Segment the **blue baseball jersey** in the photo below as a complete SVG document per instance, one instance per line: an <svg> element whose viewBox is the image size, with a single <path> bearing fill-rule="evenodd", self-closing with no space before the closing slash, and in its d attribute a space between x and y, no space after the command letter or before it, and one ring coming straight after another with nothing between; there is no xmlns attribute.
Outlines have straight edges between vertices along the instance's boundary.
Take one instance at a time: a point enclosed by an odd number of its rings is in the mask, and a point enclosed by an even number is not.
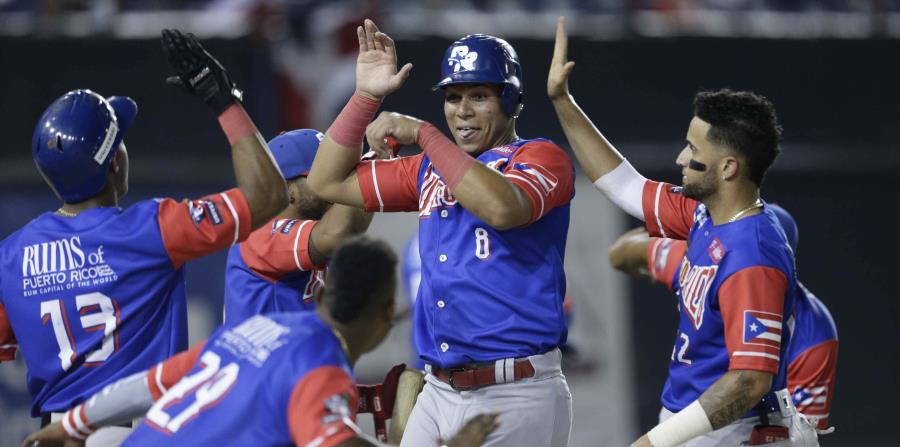
<svg viewBox="0 0 900 447"><path fill-rule="evenodd" d="M566 286L563 264L570 216L570 202L574 194L574 167L565 152L547 139L519 141L485 151L477 157L478 161L501 174L522 190L533 206L531 221L522 227L502 231L495 229L464 208L454 196L426 155L362 162L356 170L367 211L417 211L419 216L419 249L421 261L421 279L414 314L415 343L423 360L441 368L469 363L540 354L555 348L566 341L566 329L562 304Z"/></svg>
<svg viewBox="0 0 900 447"><path fill-rule="evenodd" d="M787 352L787 378L788 388L792 394L795 406L806 415L820 419L818 425L822 430L827 427L835 380L838 342L837 330L832 317L826 306L798 281L796 290L793 315L794 326L791 330L791 337ZM662 238L653 238L648 246L647 260L648 270L654 280L667 286L670 290L677 291L679 270L688 247L685 241Z"/></svg>
<svg viewBox="0 0 900 447"><path fill-rule="evenodd" d="M358 404L358 396L347 357L334 333L313 311L255 316L241 322L220 327L202 346L175 357L151 370L148 376L150 391L156 401L140 424L122 446L158 446L162 445L195 446L261 446L312 445L326 447L337 445L356 435L354 422Z"/></svg>
<svg viewBox="0 0 900 447"><path fill-rule="evenodd" d="M765 204L761 213L732 222L714 225L705 205L681 195L681 188L666 184L647 181L643 193L643 211L648 232L653 236L687 240L687 251L677 271L677 294L680 318L667 379L662 396L663 406L676 413L695 400L729 370L755 370L773 374L772 391L787 387L787 367L786 356L790 338L791 318L797 284L793 253L775 214Z"/></svg>
<svg viewBox="0 0 900 447"><path fill-rule="evenodd" d="M73 218L45 212L0 243L0 301L4 310L0 317L0 338L8 348L0 351L0 360L12 358L11 339L15 339L24 356L28 371L28 387L32 397L32 415L64 411L118 379L146 369L186 347L187 331L183 265L187 261L226 247L248 235L251 221L249 207L242 193L234 189L198 200L179 202L168 199L142 201L128 208L102 207L87 209Z"/></svg>
<svg viewBox="0 0 900 447"><path fill-rule="evenodd" d="M326 273L325 265L315 265L309 254L309 240L317 221L277 218L255 231L243 242L232 247L229 251L226 264L224 315L226 323L241 321L257 314L310 310L315 308L315 297L324 284Z"/></svg>

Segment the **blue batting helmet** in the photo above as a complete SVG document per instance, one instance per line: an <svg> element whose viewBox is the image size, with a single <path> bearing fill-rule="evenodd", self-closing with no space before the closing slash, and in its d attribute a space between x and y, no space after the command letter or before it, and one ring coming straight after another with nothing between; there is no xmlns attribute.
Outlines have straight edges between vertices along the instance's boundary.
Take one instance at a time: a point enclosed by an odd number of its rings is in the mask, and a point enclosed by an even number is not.
<svg viewBox="0 0 900 447"><path fill-rule="evenodd" d="M111 97L107 99L90 90L72 90L53 102L45 111L36 125L32 140L32 155L40 172L61 199L69 203L81 202L101 192L106 184L106 174L122 140L124 132L129 128L137 112L137 104L129 97Z"/></svg>
<svg viewBox="0 0 900 447"><path fill-rule="evenodd" d="M286 180L302 176L308 175L320 143L324 138L324 134L314 129L299 129L280 134L268 142L269 148L278 166Z"/></svg>
<svg viewBox="0 0 900 447"><path fill-rule="evenodd" d="M799 236L799 232L798 227L794 219L789 212L780 206L772 204L770 207L778 219L785 232L787 240L793 251L796 254L798 248Z"/></svg>
<svg viewBox="0 0 900 447"><path fill-rule="evenodd" d="M446 51L441 69L441 80L432 88L436 90L452 84L503 84L501 100L504 110L508 116L517 117L523 106L522 98L523 92L522 71L518 56L512 46L503 39L483 34L474 34L463 37L451 44Z"/></svg>

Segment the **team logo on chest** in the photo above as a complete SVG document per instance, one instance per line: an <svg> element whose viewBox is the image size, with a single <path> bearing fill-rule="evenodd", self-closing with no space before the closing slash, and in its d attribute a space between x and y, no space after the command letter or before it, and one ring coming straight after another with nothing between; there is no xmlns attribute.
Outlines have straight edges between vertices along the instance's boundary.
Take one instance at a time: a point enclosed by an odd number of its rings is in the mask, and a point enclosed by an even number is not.
<svg viewBox="0 0 900 447"><path fill-rule="evenodd" d="M419 217L430 216L432 209L445 206L454 207L458 202L447 186L442 180L438 174L434 172L433 166L429 166L426 171L423 178L421 192L419 196Z"/></svg>
<svg viewBox="0 0 900 447"><path fill-rule="evenodd" d="M718 265L708 266L691 266L686 257L682 264L679 280L683 309L691 319L695 329L699 330L702 324L706 298L717 273Z"/></svg>

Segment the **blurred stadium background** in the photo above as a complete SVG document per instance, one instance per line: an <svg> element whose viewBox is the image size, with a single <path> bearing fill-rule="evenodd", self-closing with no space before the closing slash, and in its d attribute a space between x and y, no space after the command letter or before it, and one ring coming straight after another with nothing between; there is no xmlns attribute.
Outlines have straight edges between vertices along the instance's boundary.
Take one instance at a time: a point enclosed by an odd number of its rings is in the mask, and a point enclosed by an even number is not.
<svg viewBox="0 0 900 447"><path fill-rule="evenodd" d="M369 16L397 41L401 61L415 64L407 86L386 101L383 108L411 114L443 126L440 94L431 92L443 51L452 40L469 33L488 33L508 39L517 49L524 65L526 106L518 127L522 137L546 136L568 146L544 91L556 16L567 15L571 37L570 58L578 63L570 86L583 109L647 177L678 182L674 160L691 116L691 98L698 89L725 87L754 90L773 99L785 130L782 154L763 187L764 197L792 211L801 228L799 271L802 281L832 309L842 341L831 421L838 431L820 440L823 446L897 446L890 416L900 393L895 377L900 357L900 299L888 286L899 248L892 231L900 173L900 0L387 0L379 2L291 0L0 0L0 133L4 138L0 165L0 238L58 204L34 168L29 151L33 125L49 102L72 88L91 88L105 95L131 95L141 111L126 139L130 154L132 191L122 205L153 196L196 197L234 184L227 142L203 104L162 83L168 71L157 38L160 28L178 28L196 33L229 70L246 94L246 106L267 139L284 130L306 127L325 129L353 90L356 43L353 27ZM581 175L577 187L567 260L569 294L575 303L569 342L576 352L565 365L577 408L571 446L624 446L655 423L677 315L664 289L630 280L610 270L605 250L620 233L637 224L610 204ZM192 340L203 339L221 320L224 254L217 254L187 266ZM0 447L14 446L39 423L29 416L22 358L0 366ZM360 382L377 382L392 364L410 360L408 322L398 325L382 347L362 360L356 371ZM417 226L415 215L378 215L370 230L400 250Z"/></svg>

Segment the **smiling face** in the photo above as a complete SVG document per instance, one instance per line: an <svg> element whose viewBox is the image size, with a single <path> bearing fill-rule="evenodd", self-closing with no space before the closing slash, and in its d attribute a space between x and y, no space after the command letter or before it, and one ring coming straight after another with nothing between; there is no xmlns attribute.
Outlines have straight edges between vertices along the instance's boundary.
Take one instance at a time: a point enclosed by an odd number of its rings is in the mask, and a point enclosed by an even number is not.
<svg viewBox="0 0 900 447"><path fill-rule="evenodd" d="M683 193L686 197L701 201L718 192L720 173L720 161L723 155L722 150L707 140L707 134L712 125L695 116L690 123L686 139L687 143L685 147L679 154L676 160L677 164L682 167L682 175ZM705 165L705 170L701 170L699 164Z"/></svg>
<svg viewBox="0 0 900 447"><path fill-rule="evenodd" d="M447 123L457 145L470 154L477 155L489 149L507 144L515 140L514 124L515 120L504 113L501 101L501 86L493 84L453 84L445 87L445 95L444 110Z"/></svg>

